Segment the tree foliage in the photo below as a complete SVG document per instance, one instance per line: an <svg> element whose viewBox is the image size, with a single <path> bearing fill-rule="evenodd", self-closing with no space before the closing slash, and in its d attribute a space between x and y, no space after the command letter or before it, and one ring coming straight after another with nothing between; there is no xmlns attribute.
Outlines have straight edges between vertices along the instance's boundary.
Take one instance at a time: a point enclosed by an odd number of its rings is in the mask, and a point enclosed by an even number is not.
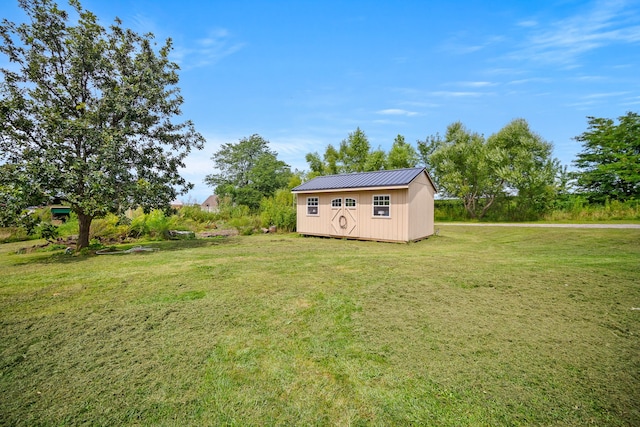
<svg viewBox="0 0 640 427"><path fill-rule="evenodd" d="M387 157L386 165L386 169L393 169L410 168L415 167L418 163L419 159L417 151L409 144L405 142L405 138L401 135L397 135Z"/></svg>
<svg viewBox="0 0 640 427"><path fill-rule="evenodd" d="M503 179L492 172L497 162L497 154L490 149L482 135L470 131L460 122L456 122L448 126L444 138L439 137L431 138L429 143L423 143L425 152L431 152L428 158L428 162L432 167L431 171L439 191L447 196L462 199L466 210L472 218L482 218L502 192L504 183Z"/></svg>
<svg viewBox="0 0 640 427"><path fill-rule="evenodd" d="M79 248L87 246L91 221L110 212L136 205L151 207L167 206L178 195L192 187L178 174L185 158L192 148L201 148L204 140L190 121L176 122L183 101L178 88L178 66L167 58L173 46L170 39L156 52L153 34L140 35L124 27L118 18L109 28L102 27L93 13L83 9L77 0L69 1L78 16L77 22L70 23L69 14L50 0L21 0L20 4L31 22L18 24L4 20L0 26L0 52L6 55L12 65L2 69L3 79L0 88L0 160L18 171L21 179L43 198L60 197L68 203L79 219Z"/></svg>
<svg viewBox="0 0 640 427"><path fill-rule="evenodd" d="M347 139L342 141L339 149L340 171L345 173L354 172L361 172L365 171L367 162L371 148L368 139L363 131L358 127L355 131L349 134Z"/></svg>
<svg viewBox="0 0 640 427"><path fill-rule="evenodd" d="M561 176L561 170L558 160L552 157L553 145L531 130L527 122L523 119L514 119L499 131L488 138L487 143L489 149L496 152L495 174L504 182L506 194L517 195L517 208L521 217L531 217L548 210L558 190L556 178Z"/></svg>
<svg viewBox="0 0 640 427"><path fill-rule="evenodd" d="M36 205L41 202L40 194L33 188L19 164L12 163L0 165L0 227L20 226L24 226L25 220L28 225L27 229L29 235L35 226L27 216L26 207Z"/></svg>
<svg viewBox="0 0 640 427"><path fill-rule="evenodd" d="M555 182L559 169L558 161L552 158L552 145L530 130L526 120L516 119L488 138L467 129L458 121L448 127L444 137L432 136L418 143L419 154L432 173L440 191L448 196L462 199L466 210L471 218L482 218L497 201L508 195L516 197L521 218L538 215L548 208L555 195Z"/></svg>
<svg viewBox="0 0 640 427"><path fill-rule="evenodd" d="M583 144L583 150L578 154L574 164L580 170L575 175L579 187L589 195L592 200L603 201L609 198L622 201L633 199L640 199L640 114L629 112L625 115L618 118L618 125L611 119L604 118L588 117L588 131L574 138Z"/></svg>
<svg viewBox="0 0 640 427"><path fill-rule="evenodd" d="M406 142L402 135L397 135L388 154L380 148L372 150L366 134L359 127L353 132L348 134L348 138L342 141L337 150L331 143L327 146L322 157L316 152L306 154L306 160L310 169L310 177L321 175L330 175L335 174L415 167L418 163L420 158L415 148Z"/></svg>
<svg viewBox="0 0 640 427"><path fill-rule="evenodd" d="M254 133L251 137L242 139L237 143L226 143L211 157L218 172L206 176L205 182L215 188L216 195L230 197L233 203L245 205L254 210L258 209L262 198L272 196L277 189L286 188L292 176L290 168L286 163L277 159L277 153L269 149L267 140Z"/></svg>

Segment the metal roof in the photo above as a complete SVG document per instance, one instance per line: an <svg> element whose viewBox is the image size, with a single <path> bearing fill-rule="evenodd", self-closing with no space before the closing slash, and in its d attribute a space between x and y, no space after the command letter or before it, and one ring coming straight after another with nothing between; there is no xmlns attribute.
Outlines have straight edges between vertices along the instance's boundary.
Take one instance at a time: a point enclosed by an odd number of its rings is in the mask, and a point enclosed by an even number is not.
<svg viewBox="0 0 640 427"><path fill-rule="evenodd" d="M356 173L322 176L317 177L294 188L292 192L317 191L321 190L342 189L367 188L374 187L383 187L406 186L426 169L423 167L413 168Z"/></svg>

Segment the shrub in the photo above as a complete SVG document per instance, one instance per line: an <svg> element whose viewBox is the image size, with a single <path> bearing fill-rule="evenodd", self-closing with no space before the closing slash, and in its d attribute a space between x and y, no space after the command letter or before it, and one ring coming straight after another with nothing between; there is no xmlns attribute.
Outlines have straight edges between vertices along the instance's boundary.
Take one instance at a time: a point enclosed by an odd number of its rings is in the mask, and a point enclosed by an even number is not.
<svg viewBox="0 0 640 427"><path fill-rule="evenodd" d="M42 223L39 228L39 233L40 237L48 241L53 241L59 234L59 232L58 227L52 224L48 223Z"/></svg>
<svg viewBox="0 0 640 427"><path fill-rule="evenodd" d="M99 218L92 221L90 235L91 239L100 238L110 240L121 240L127 237L130 231L129 225L122 223L124 222L122 218L114 214L108 214L103 218Z"/></svg>
<svg viewBox="0 0 640 427"><path fill-rule="evenodd" d="M147 215L140 209L138 209L134 212L129 229L129 235L136 237L148 236L152 238L164 238L168 236L168 231L176 226L179 222L177 216L167 217L163 211L158 209L151 210Z"/></svg>
<svg viewBox="0 0 640 427"><path fill-rule="evenodd" d="M147 213L146 215L140 207L133 212L130 226L129 227L129 234L130 236L138 238L144 235L148 235L149 229L147 223Z"/></svg>
<svg viewBox="0 0 640 427"><path fill-rule="evenodd" d="M178 215L182 220L190 220L194 221L198 223L208 223L213 222L217 220L219 216L217 213L211 212L207 212L201 209L200 205L185 205L179 210Z"/></svg>
<svg viewBox="0 0 640 427"><path fill-rule="evenodd" d="M296 227L296 207L294 206L293 195L289 190L277 190L273 197L263 199L260 206L261 213L260 215L262 227L276 226L278 230L289 231L295 231Z"/></svg>

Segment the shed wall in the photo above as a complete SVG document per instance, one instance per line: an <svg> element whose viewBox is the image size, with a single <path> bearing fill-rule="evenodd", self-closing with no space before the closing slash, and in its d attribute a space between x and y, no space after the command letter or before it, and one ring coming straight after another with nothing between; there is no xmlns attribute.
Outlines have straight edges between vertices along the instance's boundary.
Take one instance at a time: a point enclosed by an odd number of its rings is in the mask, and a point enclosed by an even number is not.
<svg viewBox="0 0 640 427"><path fill-rule="evenodd" d="M408 191L409 197L408 206L409 204L409 213L408 240L417 240L434 234L434 206L435 190L426 176L422 173L410 186Z"/></svg>
<svg viewBox="0 0 640 427"><path fill-rule="evenodd" d="M302 234L366 239L388 241L406 241L410 239L408 230L409 222L408 189L394 189L392 190L341 191L333 193L298 193L297 200L297 231ZM332 217L335 212L331 205L331 201L336 198L344 199L348 197L357 199L357 208L352 212L355 217L355 227L352 231L350 223L348 227L349 234L343 234L332 225ZM373 216L373 195L390 195L390 217ZM319 197L318 215L307 215L307 201L307 197Z"/></svg>

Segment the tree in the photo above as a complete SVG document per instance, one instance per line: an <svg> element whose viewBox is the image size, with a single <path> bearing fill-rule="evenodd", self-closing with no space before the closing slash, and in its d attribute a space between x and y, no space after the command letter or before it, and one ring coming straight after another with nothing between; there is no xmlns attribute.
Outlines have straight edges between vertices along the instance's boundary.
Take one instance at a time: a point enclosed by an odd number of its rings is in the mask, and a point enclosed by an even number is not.
<svg viewBox="0 0 640 427"><path fill-rule="evenodd" d="M277 159L277 153L268 148L269 142L255 133L252 137L240 139L236 144L229 143L225 144L212 156L215 168L220 172L207 175L204 182L215 188L216 194L221 197L229 196L233 203L245 205L252 209L259 209L261 198L272 196L277 189L286 187L292 175L290 168L287 164Z"/></svg>
<svg viewBox="0 0 640 427"><path fill-rule="evenodd" d="M398 135L395 139L391 149L388 154L380 148L372 151L365 133L358 127L355 131L349 134L347 139L341 142L338 150L331 144L327 146L323 158L316 152L306 154L306 160L310 168L309 177L342 173L349 173L415 167L420 160L420 156L414 147L407 143L402 135Z"/></svg>
<svg viewBox="0 0 640 427"><path fill-rule="evenodd" d="M558 160L552 157L553 146L539 135L532 131L525 119L515 119L509 123L496 133L490 136L487 141L490 150L497 152L496 158L498 162L493 164L495 175L505 183L505 192L516 196L518 214L522 217L534 217L546 211L551 205L557 193L556 179L561 170Z"/></svg>
<svg viewBox="0 0 640 427"><path fill-rule="evenodd" d="M448 126L445 137L434 137L423 143L425 150L431 152L427 161L432 167L431 171L439 189L447 196L454 197L462 199L465 209L469 214L471 218L482 218L493 204L498 196L503 193L504 180L492 173L497 159L496 152L491 151L482 135L467 130L461 122L456 122Z"/></svg>
<svg viewBox="0 0 640 427"><path fill-rule="evenodd" d="M588 117L588 131L574 138L583 144L583 151L578 154L574 164L579 170L575 175L578 187L589 193L590 198L595 201L602 201L611 198L622 201L640 198L640 117L637 113L629 112L624 116L619 117L617 126L612 119Z"/></svg>
<svg viewBox="0 0 640 427"><path fill-rule="evenodd" d="M190 121L176 122L183 101L178 88L178 66L167 58L173 46L170 39L156 52L152 34L139 35L124 27L118 18L107 30L100 25L96 16L82 8L78 0L69 1L79 18L73 26L69 21L69 15L51 0L21 0L20 5L31 21L20 25L4 20L0 26L0 50L14 66L2 69L3 79L0 88L0 160L20 170L35 192L44 198L60 197L73 209L79 220L78 249L88 246L90 225L93 219L129 206L162 207L192 187L179 174L185 158L194 147L201 150L204 140Z"/></svg>
<svg viewBox="0 0 640 427"><path fill-rule="evenodd" d="M417 140L417 152L419 160L419 164L424 165L431 173L435 166L431 163L431 156L435 150L439 148L439 147L442 142L442 137L437 133L437 134L426 137L424 141ZM435 174L431 177L435 180Z"/></svg>
<svg viewBox="0 0 640 427"><path fill-rule="evenodd" d="M370 153L365 164L364 171L371 171L382 170L386 168L387 162L387 154L380 148L371 152Z"/></svg>
<svg viewBox="0 0 640 427"><path fill-rule="evenodd" d="M316 176L321 176L325 174L325 165L319 154L316 152L306 154L305 159L309 165L310 171L314 178Z"/></svg>
<svg viewBox="0 0 640 427"><path fill-rule="evenodd" d="M467 130L459 121L448 126L444 139L437 135L417 144L424 162L429 166L437 185L446 195L462 199L466 210L472 218L481 218L504 196L510 195L516 199L519 217L530 217L538 215L551 205L556 193L556 178L560 170L557 160L551 157L552 145L530 130L527 122L522 119L515 119L486 140L482 135Z"/></svg>
<svg viewBox="0 0 640 427"><path fill-rule="evenodd" d="M349 134L347 139L341 142L339 150L339 158L342 164L341 167L341 172L362 172L366 170L367 160L370 154L370 144L364 132L358 127L354 132Z"/></svg>
<svg viewBox="0 0 640 427"><path fill-rule="evenodd" d="M409 144L405 142L405 138L401 135L397 135L387 157L387 169L411 168L417 166L419 159L418 154L414 148Z"/></svg>

